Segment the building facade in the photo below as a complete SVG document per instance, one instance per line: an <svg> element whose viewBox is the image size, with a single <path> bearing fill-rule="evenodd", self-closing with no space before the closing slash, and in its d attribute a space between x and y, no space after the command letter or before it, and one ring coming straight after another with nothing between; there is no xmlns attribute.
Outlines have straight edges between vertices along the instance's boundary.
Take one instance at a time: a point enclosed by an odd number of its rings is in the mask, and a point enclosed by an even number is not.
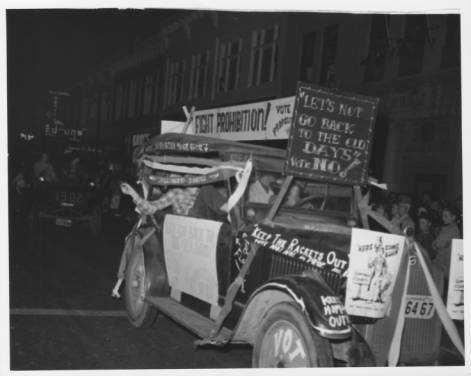
<svg viewBox="0 0 471 376"><path fill-rule="evenodd" d="M411 15L230 12L198 11L183 11L165 24L154 37L136 44L134 48L106 62L72 89L72 121L75 126L87 128L90 136L98 143L125 143L131 148L133 140L142 140L142 135L159 132L160 120L185 120L182 106L204 109L266 100L294 95L297 82L302 80L333 88L379 97L380 104L371 163L372 175L387 182L392 191L416 193L429 190L442 197L452 198L462 192L460 36L460 15Z"/></svg>

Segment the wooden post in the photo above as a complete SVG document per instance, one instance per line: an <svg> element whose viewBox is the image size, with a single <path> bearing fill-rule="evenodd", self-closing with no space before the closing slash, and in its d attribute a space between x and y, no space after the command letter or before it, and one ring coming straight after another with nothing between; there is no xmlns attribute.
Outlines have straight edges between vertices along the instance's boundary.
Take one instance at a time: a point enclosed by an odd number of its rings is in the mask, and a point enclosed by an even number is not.
<svg viewBox="0 0 471 376"><path fill-rule="evenodd" d="M186 106L183 107L186 116L187 118L184 127L182 131L183 135L184 133L185 135L193 119L195 108L194 106L192 107L189 113L188 112L186 108Z"/></svg>
<svg viewBox="0 0 471 376"><path fill-rule="evenodd" d="M264 221L266 224L271 223L279 208L291 184L293 180L293 176L292 175L288 175L283 182L279 192L268 213L267 216Z"/></svg>
<svg viewBox="0 0 471 376"><path fill-rule="evenodd" d="M240 288L244 282L247 273L255 257L260 245L255 243L252 243L250 251L243 265L234 281L232 282L227 291L224 305L221 310L218 317L215 322L214 328L212 329L208 338L195 342L196 345L201 345L210 343L218 336L225 320L232 309L233 302ZM293 175L287 175L276 198L271 207L267 216L264 221L265 224L270 224L283 200L293 180Z"/></svg>
<svg viewBox="0 0 471 376"><path fill-rule="evenodd" d="M368 221L367 212L369 208L368 205L368 199L369 195L362 196L360 186L356 185L353 187L354 191L354 195L356 203L357 208L360 214L360 218L362 223L362 227L366 229L369 229L369 225Z"/></svg>

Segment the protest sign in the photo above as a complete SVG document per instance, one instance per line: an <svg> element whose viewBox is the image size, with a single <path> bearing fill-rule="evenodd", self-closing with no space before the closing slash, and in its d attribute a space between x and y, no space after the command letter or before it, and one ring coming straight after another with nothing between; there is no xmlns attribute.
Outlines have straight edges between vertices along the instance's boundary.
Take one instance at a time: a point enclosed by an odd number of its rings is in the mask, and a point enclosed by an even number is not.
<svg viewBox="0 0 471 376"><path fill-rule="evenodd" d="M288 143L288 156L285 166L285 174L337 183L352 184L366 184L367 180L369 157L374 124L378 106L379 99L322 88L312 84L298 83L293 120Z"/></svg>
<svg viewBox="0 0 471 376"><path fill-rule="evenodd" d="M186 293L214 305L218 305L218 283L216 265L216 253L217 241L221 222L173 215L168 214L165 218L163 229L163 240L165 252L165 263L168 275L169 285L173 288Z"/></svg>
<svg viewBox="0 0 471 376"><path fill-rule="evenodd" d="M288 139L294 104L294 97L287 97L278 99L235 106L225 107L205 110L195 111L192 124L194 134L239 141L248 140Z"/></svg>
<svg viewBox="0 0 471 376"><path fill-rule="evenodd" d="M447 299L447 310L453 320L464 320L464 275L463 252L463 239L453 239L451 253L449 281Z"/></svg>
<svg viewBox="0 0 471 376"><path fill-rule="evenodd" d="M349 266L347 274L347 286L345 303L347 311L350 315L378 318L385 317L388 313L391 302L391 297L397 277L398 272L404 247L404 237L396 235L354 228L352 232Z"/></svg>

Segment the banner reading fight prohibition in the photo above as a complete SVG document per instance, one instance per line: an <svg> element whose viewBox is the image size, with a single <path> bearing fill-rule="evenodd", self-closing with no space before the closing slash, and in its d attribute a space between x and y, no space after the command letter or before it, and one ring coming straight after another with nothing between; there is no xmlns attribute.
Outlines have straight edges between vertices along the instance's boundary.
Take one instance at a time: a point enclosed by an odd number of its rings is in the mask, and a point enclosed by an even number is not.
<svg viewBox="0 0 471 376"><path fill-rule="evenodd" d="M451 253L449 281L447 297L447 310L453 320L464 320L464 275L463 252L463 239L453 239Z"/></svg>
<svg viewBox="0 0 471 376"><path fill-rule="evenodd" d="M348 273L345 305L348 313L352 315L376 318L385 317L388 313L391 302L391 296L396 280L404 247L404 237L396 235L354 228L352 232L349 267Z"/></svg>
<svg viewBox="0 0 471 376"><path fill-rule="evenodd" d="M290 130L294 105L294 97L287 97L278 99L235 106L195 111L192 129L195 134L230 140L258 140L287 139Z"/></svg>

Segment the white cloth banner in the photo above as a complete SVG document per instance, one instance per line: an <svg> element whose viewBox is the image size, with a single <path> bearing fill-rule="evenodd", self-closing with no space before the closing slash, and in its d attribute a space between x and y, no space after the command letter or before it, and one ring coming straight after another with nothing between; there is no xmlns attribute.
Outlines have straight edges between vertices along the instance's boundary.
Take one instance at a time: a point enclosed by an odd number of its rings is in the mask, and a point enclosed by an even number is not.
<svg viewBox="0 0 471 376"><path fill-rule="evenodd" d="M216 264L216 254L217 240L221 222L174 215L165 216L163 231L164 254L169 281L171 287L186 293L214 305L218 305L218 282Z"/></svg>
<svg viewBox="0 0 471 376"><path fill-rule="evenodd" d="M451 253L449 281L447 299L447 310L451 318L455 320L464 320L464 275L463 252L463 239L453 239L452 242Z"/></svg>
<svg viewBox="0 0 471 376"><path fill-rule="evenodd" d="M352 315L376 318L382 318L388 314L391 302L391 297L397 277L404 246L405 238L402 236L354 228L352 232L350 251L350 255L345 304L347 312Z"/></svg>
<svg viewBox="0 0 471 376"><path fill-rule="evenodd" d="M155 169L177 173L184 174L195 174L200 175L212 173L217 171L221 169L231 169L237 171L243 171L243 167L234 166L229 164L225 165L221 165L214 167L191 167L158 162L145 159L142 159L143 163L148 167Z"/></svg>
<svg viewBox="0 0 471 376"><path fill-rule="evenodd" d="M292 120L295 96L272 100L235 106L195 111L192 123L194 134L202 135L230 140L253 140L284 139L288 138Z"/></svg>

